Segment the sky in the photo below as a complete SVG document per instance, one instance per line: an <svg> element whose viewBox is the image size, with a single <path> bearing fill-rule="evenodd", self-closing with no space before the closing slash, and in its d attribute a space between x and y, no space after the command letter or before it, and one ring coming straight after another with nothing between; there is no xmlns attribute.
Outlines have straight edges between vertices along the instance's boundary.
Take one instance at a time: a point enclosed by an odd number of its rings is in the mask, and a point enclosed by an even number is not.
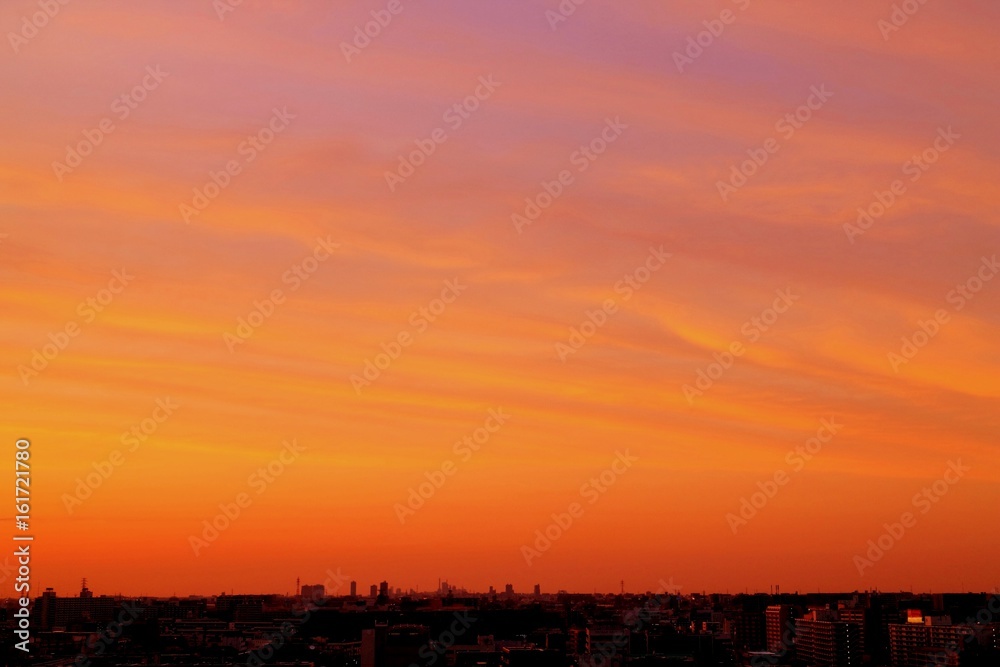
<svg viewBox="0 0 1000 667"><path fill-rule="evenodd" d="M2 4L0 218L0 391L7 456L21 437L30 441L33 586L75 595L84 576L94 592L156 595L294 591L295 579L319 584L336 571L359 583L428 590L441 578L464 587L591 591L656 590L664 580L683 591L991 590L1000 582L993 520L1000 501L1000 291L996 202L1000 152L997 5L986 0L928 1L909 15L886 0L855 4L754 0L663 3L654 0L508 3L326 2L301 0L70 2L44 17L37 2L13 0Z"/></svg>

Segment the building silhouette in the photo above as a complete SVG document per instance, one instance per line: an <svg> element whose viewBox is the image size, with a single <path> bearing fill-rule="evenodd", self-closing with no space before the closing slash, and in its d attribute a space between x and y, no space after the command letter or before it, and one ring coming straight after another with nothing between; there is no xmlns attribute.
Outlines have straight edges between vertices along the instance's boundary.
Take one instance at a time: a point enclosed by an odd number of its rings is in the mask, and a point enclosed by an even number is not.
<svg viewBox="0 0 1000 667"><path fill-rule="evenodd" d="M420 657L420 650L426 646L430 640L429 628L423 625L405 624L390 626L384 623L377 623L374 628L362 630L361 644L361 667L408 667L413 664L423 664L424 660Z"/></svg>
<svg viewBox="0 0 1000 667"><path fill-rule="evenodd" d="M796 621L796 633L795 646L797 658L816 667L848 667L861 666L863 658L860 626L855 623L839 621L836 610L812 610L807 616Z"/></svg>
<svg viewBox="0 0 1000 667"><path fill-rule="evenodd" d="M306 600L319 600L325 597L326 593L324 584L318 584L316 585L305 585L301 587L301 597Z"/></svg>
<svg viewBox="0 0 1000 667"><path fill-rule="evenodd" d="M789 648L794 637L794 608L790 605L772 605L767 607L765 611L766 633L766 646L769 651L776 652Z"/></svg>
<svg viewBox="0 0 1000 667"><path fill-rule="evenodd" d="M889 624L890 652L893 667L924 667L929 665L959 665L959 653L965 645L965 638L973 633L972 629L966 626L955 626L949 616L924 616L920 611L909 611L906 623Z"/></svg>

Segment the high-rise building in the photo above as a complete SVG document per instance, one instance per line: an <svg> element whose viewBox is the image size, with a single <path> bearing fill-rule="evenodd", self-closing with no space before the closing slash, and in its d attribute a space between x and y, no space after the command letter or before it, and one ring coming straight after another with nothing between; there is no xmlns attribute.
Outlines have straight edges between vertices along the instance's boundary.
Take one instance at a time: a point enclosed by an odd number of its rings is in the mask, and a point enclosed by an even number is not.
<svg viewBox="0 0 1000 667"><path fill-rule="evenodd" d="M350 596L352 597L356 597L357 595L357 582L355 581L351 581L350 584Z"/></svg>
<svg viewBox="0 0 1000 667"><path fill-rule="evenodd" d="M992 623L984 626L977 626L979 645L995 651L1000 651L1000 623Z"/></svg>
<svg viewBox="0 0 1000 667"><path fill-rule="evenodd" d="M540 596L541 593L540 588L540 584L535 584L533 594L536 596Z"/></svg>
<svg viewBox="0 0 1000 667"><path fill-rule="evenodd" d="M795 640L796 658L816 667L861 667L863 656L859 624L839 621L835 610L824 609L811 611L807 616L796 621L796 636Z"/></svg>
<svg viewBox="0 0 1000 667"><path fill-rule="evenodd" d="M377 597L378 593L378 589L377 585L373 584L370 587L370 597Z"/></svg>
<svg viewBox="0 0 1000 667"><path fill-rule="evenodd" d="M112 620L120 612L123 599L103 595L96 597L86 586L85 579L79 597L60 598L52 588L47 588L40 597L36 599L36 614L40 614L39 625L44 629L70 629L84 623L105 623Z"/></svg>
<svg viewBox="0 0 1000 667"><path fill-rule="evenodd" d="M958 664L958 657L965 644L965 637L974 633L970 627L962 625L954 625L949 616L924 616L918 611L910 611L907 616L907 623L889 624L890 650L891 660L894 667L924 667L927 663L928 656L940 656L942 665ZM940 663L930 662L935 665Z"/></svg>
<svg viewBox="0 0 1000 667"><path fill-rule="evenodd" d="M58 599L55 591L51 588L46 588L41 597L40 603L36 604L41 621L40 625L42 630L51 630L55 623L56 609Z"/></svg>
<svg viewBox="0 0 1000 667"><path fill-rule="evenodd" d="M382 581L379 585L378 595L384 597L388 597L389 591L389 586L387 581Z"/></svg>
<svg viewBox="0 0 1000 667"><path fill-rule="evenodd" d="M791 648L794 636L794 608L789 605L771 605L765 610L766 628L766 646L769 651L777 652Z"/></svg>
<svg viewBox="0 0 1000 667"><path fill-rule="evenodd" d="M382 667L384 663L383 655L384 651L386 634L388 630L388 626L386 623L376 622L374 628L362 630L361 653L361 667ZM371 585L373 596L377 590L375 585Z"/></svg>
<svg viewBox="0 0 1000 667"><path fill-rule="evenodd" d="M742 650L758 651L766 647L766 619L764 611L748 605L747 607L728 610L725 614L726 626L735 646Z"/></svg>
<svg viewBox="0 0 1000 667"><path fill-rule="evenodd" d="M869 609L854 603L850 603L840 602L838 610L839 620L857 624L860 629L860 636L862 647L862 652L867 655L871 655L875 652L875 647L869 644L869 636L868 627L871 623L872 615Z"/></svg>
<svg viewBox="0 0 1000 667"><path fill-rule="evenodd" d="M263 618L264 598L260 596L248 595L223 595L217 596L215 605L217 614L228 621L258 621Z"/></svg>
<svg viewBox="0 0 1000 667"><path fill-rule="evenodd" d="M301 586L301 597L305 600L314 601L323 599L325 596L325 586L321 583L316 585L305 585Z"/></svg>

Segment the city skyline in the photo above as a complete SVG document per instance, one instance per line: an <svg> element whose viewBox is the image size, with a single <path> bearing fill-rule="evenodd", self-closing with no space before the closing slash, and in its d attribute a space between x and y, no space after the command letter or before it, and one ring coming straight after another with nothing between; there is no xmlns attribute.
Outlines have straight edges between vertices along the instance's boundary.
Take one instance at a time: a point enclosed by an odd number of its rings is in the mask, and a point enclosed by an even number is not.
<svg viewBox="0 0 1000 667"><path fill-rule="evenodd" d="M778 598L782 596L835 595L911 594L916 596L947 594L960 595L969 594L1000 595L1000 585L983 591L956 589L935 591L910 589L890 590L781 590L780 585L770 587L766 590L721 591L701 590L686 591L683 586L660 580L656 588L638 589L621 588L604 590L578 591L562 589L547 590L539 584L533 584L522 590L511 584L513 591L503 590L509 584L491 585L483 589L470 588L442 580L450 589L442 590L439 585L426 588L392 584L389 588L390 597L395 598L411 596L467 596L514 595L519 597L571 595L576 596L596 595L601 597L658 595L667 597L752 596L765 596ZM94 591L87 586L88 579L83 577L84 587L88 594L108 597L201 598L223 595L308 597L308 593L295 592L295 581L288 591L239 590L232 589L203 593L194 592L182 593L178 591L167 595L158 595L118 591ZM338 598L356 597L360 598L375 597L370 589L377 589L379 584L389 580L374 581L370 584L352 580L348 583L357 585L357 594L350 594L348 586L330 588L325 582L336 581L337 575L329 572L327 578L311 581L301 580L300 588L324 587L323 597ZM43 589L58 592L54 587L47 586ZM533 589L537 586L542 588L537 592ZM61 597L76 597L70 594Z"/></svg>
<svg viewBox="0 0 1000 667"><path fill-rule="evenodd" d="M447 582L441 581L439 594L394 598L387 580L371 586L370 596L329 596L322 585L303 585L295 596L228 594L207 597L135 598L95 596L84 578L79 597L64 597L49 589L36 601L31 613L44 663L75 659L74 664L87 664L97 657L111 665L135 665L155 655L159 664L263 665L369 667L429 667L439 661L459 667L557 667L637 664L698 665L705 667L858 667L863 664L875 667L992 667L1000 656L1000 595L981 593L781 593L754 595L674 595L669 592L617 595L565 594L516 594L510 585L491 595L450 595ZM339 587L345 580L341 573L329 573Z"/></svg>
<svg viewBox="0 0 1000 667"><path fill-rule="evenodd" d="M856 594L906 594L923 595L946 594L1000 594L1000 584L987 589L977 590L960 587L942 590L910 588L890 589L795 589L772 583L765 589L746 588L739 590L689 589L676 581L660 579L651 587L630 587L627 581L621 579L608 589L576 590L561 588L548 588L537 582L520 586L505 580L485 585L481 588L440 578L437 583L425 586L385 579L356 580L338 570L329 569L318 577L312 578L296 576L285 589L263 590L238 589L224 587L220 590L200 591L174 591L166 595L137 591L125 591L112 587L96 591L97 595L114 596L167 598L174 597L209 597L217 595L276 595L295 596L300 594L295 588L322 586L327 597L376 597L371 593L383 583L389 583L388 592L395 598L414 595L427 596L452 594L478 596L513 594L519 596L568 594L573 595L625 596L660 595L690 597L719 595L730 596L738 595L799 596L814 594L845 595ZM87 584L94 585L94 579L84 577L77 580L76 588L80 588L79 581L91 594L95 593ZM40 589L60 591L54 586L39 584ZM356 593L350 593L351 585L356 586ZM512 586L512 591L504 591L507 585ZM442 583L449 589L442 589ZM534 592L537 586L541 592Z"/></svg>

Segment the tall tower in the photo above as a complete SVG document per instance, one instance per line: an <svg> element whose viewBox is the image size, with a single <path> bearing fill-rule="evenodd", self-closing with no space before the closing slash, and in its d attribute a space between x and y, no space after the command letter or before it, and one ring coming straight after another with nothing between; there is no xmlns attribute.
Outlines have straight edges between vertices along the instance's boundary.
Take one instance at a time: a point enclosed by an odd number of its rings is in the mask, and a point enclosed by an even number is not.
<svg viewBox="0 0 1000 667"><path fill-rule="evenodd" d="M300 577L297 577L296 582L296 591L295 595L300 597L301 593L301 590Z"/></svg>

